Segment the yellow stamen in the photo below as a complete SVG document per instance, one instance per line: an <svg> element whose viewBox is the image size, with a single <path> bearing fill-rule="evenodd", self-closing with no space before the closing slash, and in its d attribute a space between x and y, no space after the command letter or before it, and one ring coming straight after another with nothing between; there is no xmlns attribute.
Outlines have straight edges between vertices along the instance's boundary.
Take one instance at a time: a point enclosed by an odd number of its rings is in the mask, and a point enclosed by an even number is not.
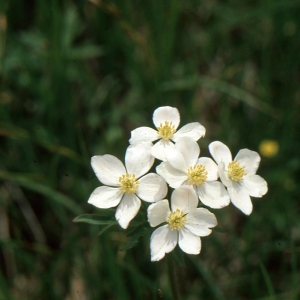
<svg viewBox="0 0 300 300"><path fill-rule="evenodd" d="M174 212L170 212L168 216L167 221L168 225L171 230L179 230L185 225L186 219L186 215L184 215L184 213L178 209L177 208Z"/></svg>
<svg viewBox="0 0 300 300"><path fill-rule="evenodd" d="M165 123L163 126L161 122L159 127L157 127L159 137L165 140L170 140L173 136L176 131L176 130L172 122L165 121Z"/></svg>
<svg viewBox="0 0 300 300"><path fill-rule="evenodd" d="M139 184L139 182L133 174L126 174L119 177L119 182L118 186L120 186L120 191L123 193L131 194L135 193L138 188Z"/></svg>
<svg viewBox="0 0 300 300"><path fill-rule="evenodd" d="M247 175L245 171L244 172L245 166L241 166L238 162L234 160L228 164L228 171L227 169L229 179L237 182L243 179L243 176Z"/></svg>
<svg viewBox="0 0 300 300"><path fill-rule="evenodd" d="M205 181L207 177L207 172L204 166L200 164L201 165L196 165L189 168L187 174L187 180L190 185L194 185L198 186L204 184Z"/></svg>

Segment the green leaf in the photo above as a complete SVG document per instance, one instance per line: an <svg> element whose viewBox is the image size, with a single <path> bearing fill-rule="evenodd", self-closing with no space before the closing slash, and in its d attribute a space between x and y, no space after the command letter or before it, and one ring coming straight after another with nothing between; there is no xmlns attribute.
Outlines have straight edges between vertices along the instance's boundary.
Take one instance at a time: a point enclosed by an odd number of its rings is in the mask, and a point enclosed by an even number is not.
<svg viewBox="0 0 300 300"><path fill-rule="evenodd" d="M143 236L148 233L151 228L147 227L144 226L145 223L143 223L143 224L139 226L132 231L132 233L134 233L129 241L125 246L120 249L121 251L125 251L135 246L138 242L139 238Z"/></svg>
<svg viewBox="0 0 300 300"><path fill-rule="evenodd" d="M82 222L91 224L96 225L108 225L115 224L117 223L114 217L108 215L98 214L82 214L73 219L73 222Z"/></svg>

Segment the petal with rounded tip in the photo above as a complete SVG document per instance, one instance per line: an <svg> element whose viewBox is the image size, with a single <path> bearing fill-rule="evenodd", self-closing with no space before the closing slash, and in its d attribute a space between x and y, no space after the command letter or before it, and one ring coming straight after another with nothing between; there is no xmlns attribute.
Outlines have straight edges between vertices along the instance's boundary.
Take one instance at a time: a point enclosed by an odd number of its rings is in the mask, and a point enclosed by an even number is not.
<svg viewBox="0 0 300 300"><path fill-rule="evenodd" d="M228 188L228 192L231 199L231 202L246 215L250 215L253 209L253 206L250 197L242 187L242 186L235 182L231 188Z"/></svg>
<svg viewBox="0 0 300 300"><path fill-rule="evenodd" d="M167 122L172 122L176 130L179 125L180 121L180 115L178 109L173 107L167 106L163 106L165 107L160 107L155 110L153 114L153 122L157 129L160 125L164 125L166 121Z"/></svg>
<svg viewBox="0 0 300 300"><path fill-rule="evenodd" d="M155 227L164 222L166 222L168 216L170 212L169 205L169 201L166 199L165 199L152 204L149 206L147 211L148 217L148 223L149 221L151 227Z"/></svg>
<svg viewBox="0 0 300 300"><path fill-rule="evenodd" d="M120 176L126 174L126 170L123 164L119 159L114 156L107 154L108 155L94 156L91 159L91 165L99 181L106 185L115 186L117 186L118 182Z"/></svg>
<svg viewBox="0 0 300 300"><path fill-rule="evenodd" d="M218 141L215 141L209 144L209 149L210 153L218 165L223 161L226 165L230 162L232 161L232 156L230 151L228 147L224 144Z"/></svg>
<svg viewBox="0 0 300 300"><path fill-rule="evenodd" d="M218 179L218 167L214 161L210 158L204 157L200 157L197 162L197 165L202 165L204 166L206 171L207 171L207 176L206 181L214 181Z"/></svg>
<svg viewBox="0 0 300 300"><path fill-rule="evenodd" d="M195 209L197 206L199 202L197 195L193 187L188 185L184 185L174 190L171 196L171 210L174 212L177 208L185 214Z"/></svg>
<svg viewBox="0 0 300 300"><path fill-rule="evenodd" d="M230 201L230 198L227 191L222 183L218 181L213 181L215 182L205 182L204 184L197 187L197 191L199 198L203 204L210 207L215 209L219 209L229 205Z"/></svg>
<svg viewBox="0 0 300 300"><path fill-rule="evenodd" d="M179 235L178 242L179 246L185 253L192 254L199 254L201 250L201 241L200 237L193 234L187 229L183 227L180 231L179 229Z"/></svg>
<svg viewBox="0 0 300 300"><path fill-rule="evenodd" d="M167 161L172 167L185 173L187 173L189 166L187 164L184 156L183 153L177 150L176 147L170 147L170 148L165 150L165 153Z"/></svg>
<svg viewBox="0 0 300 300"><path fill-rule="evenodd" d="M258 175L248 175L250 176L245 176L243 180L240 183L248 194L251 196L255 197L259 197L259 198L266 194L268 190L267 182L260 176Z"/></svg>
<svg viewBox="0 0 300 300"><path fill-rule="evenodd" d="M175 189L176 188L182 185L187 179L187 175L183 172L174 168L167 162L163 162L158 166L156 167L156 171L159 175L163 177L170 186L171 187Z"/></svg>
<svg viewBox="0 0 300 300"><path fill-rule="evenodd" d="M133 144L128 147L125 156L125 163L127 171L130 174L134 174L136 178L138 178L148 172L149 170L152 166L154 162L154 158L151 154L151 150L152 144L150 143L140 143L138 144Z"/></svg>
<svg viewBox="0 0 300 300"><path fill-rule="evenodd" d="M254 151L252 151L248 149L241 149L237 154L235 158L235 160L239 162L241 165L245 167L244 171L245 171L247 175L254 175L256 172L259 166L260 161L261 159L258 153Z"/></svg>
<svg viewBox="0 0 300 300"><path fill-rule="evenodd" d="M152 234L150 239L151 261L158 261L162 259L165 255L165 254L170 252L174 249L177 244L178 235L177 231L173 231L168 228L168 225L164 225L156 229Z"/></svg>
<svg viewBox="0 0 300 300"><path fill-rule="evenodd" d="M87 202L99 208L109 208L117 206L121 200L123 193L120 192L119 188L114 188L105 186L101 186L101 187L96 188L90 196Z"/></svg>
<svg viewBox="0 0 300 300"><path fill-rule="evenodd" d="M155 202L162 199L166 196L168 190L167 185L165 181L161 176L154 173L149 173L139 179L139 184L138 189L136 193L139 198L145 201L150 202Z"/></svg>
<svg viewBox="0 0 300 300"><path fill-rule="evenodd" d="M184 137L188 137L194 140L194 141L198 141L201 137L205 136L206 129L198 122L194 122L185 125L178 130L174 135L172 139L176 142L181 138Z"/></svg>
<svg viewBox="0 0 300 300"><path fill-rule="evenodd" d="M179 139L178 140L175 145L174 149L175 149L181 153L184 159L187 168L196 164L199 157L200 152L200 148L197 142L196 142L190 138L184 137ZM165 151L168 161L168 150Z"/></svg>
<svg viewBox="0 0 300 300"><path fill-rule="evenodd" d="M160 160L165 161L166 161L165 149L173 148L174 146L174 144L170 141L166 141L162 139L152 146L151 152L152 156Z"/></svg>
<svg viewBox="0 0 300 300"><path fill-rule="evenodd" d="M131 137L129 141L130 144L132 144L144 142L152 142L158 139L159 139L158 132L155 130L149 127L140 127L138 128L137 128L132 131L131 132Z"/></svg>
<svg viewBox="0 0 300 300"><path fill-rule="evenodd" d="M115 216L120 226L125 229L127 228L131 220L135 217L139 210L141 205L141 201L140 200L136 195L132 194L124 194L124 196L122 200L117 208Z"/></svg>
<svg viewBox="0 0 300 300"><path fill-rule="evenodd" d="M203 208L198 208L193 211L187 214L186 219L187 217L186 222L184 226L186 228L192 233L195 235L200 236L206 236L210 234L211 232L211 228L215 227L217 224L217 220L214 214L208 211L207 209Z"/></svg>

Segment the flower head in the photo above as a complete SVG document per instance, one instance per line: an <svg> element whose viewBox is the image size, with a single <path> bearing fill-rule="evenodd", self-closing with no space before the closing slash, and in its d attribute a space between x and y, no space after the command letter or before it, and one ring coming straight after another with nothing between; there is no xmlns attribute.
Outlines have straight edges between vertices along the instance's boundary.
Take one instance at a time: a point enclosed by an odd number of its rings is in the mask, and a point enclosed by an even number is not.
<svg viewBox="0 0 300 300"><path fill-rule="evenodd" d="M153 122L156 128L156 130L149 127L141 127L136 129L131 132L131 137L129 141L132 144L143 142L153 142L159 140L153 147L151 152L154 157L161 160L166 160L164 149L171 147L174 144L171 142L175 142L181 137L189 137L196 141L205 135L205 129L200 123L196 122L187 124L177 131L180 121L180 117L179 113L177 109L173 107L166 106L164 107L160 107L155 110L153 114Z"/></svg>
<svg viewBox="0 0 300 300"><path fill-rule="evenodd" d="M171 197L171 210L169 207L169 202L165 199L152 204L148 208L148 220L151 226L155 227L162 223L166 223L166 224L158 228L152 233L150 242L151 256L151 261L157 261L163 258L165 254L171 252L178 243L180 248L185 252L189 254L199 254L201 250L201 241L200 237L209 235L211 232L211 228L217 226L217 221L215 215L211 213L205 208L197 208L198 200L197 196L193 188L189 186L182 186L174 190Z"/></svg>
<svg viewBox="0 0 300 300"><path fill-rule="evenodd" d="M217 163L220 179L227 188L232 203L244 213L248 215L251 214L253 207L250 196L255 197L261 197L266 193L268 189L266 181L263 178L256 174L260 161L260 157L258 153L247 149L243 149L238 152L234 160L232 160L232 156L228 147L224 144L216 140L209 145L209 151Z"/></svg>
<svg viewBox="0 0 300 300"><path fill-rule="evenodd" d="M167 161L161 163L156 169L158 174L164 178L172 188L176 188L182 185L188 185L193 186L197 193L200 200L206 205L212 208L221 208L227 206L230 202L228 194L224 186L221 182L217 181L218 177L218 168L211 158L203 157L199 158L200 150L198 143L189 138L184 137L179 139L173 147L165 150L165 153Z"/></svg>
<svg viewBox="0 0 300 300"><path fill-rule="evenodd" d="M127 149L125 157L125 166L117 157L110 155L92 156L91 163L92 167L97 177L105 185L96 188L87 202L99 208L108 208L118 206L115 216L121 227L127 228L130 222L138 212L141 205L140 199L148 202L152 202L160 200L167 194L167 187L163 178L156 174L152 173L144 175L153 165L154 159L151 153L151 144L147 143L139 143L141 144L130 145Z"/></svg>

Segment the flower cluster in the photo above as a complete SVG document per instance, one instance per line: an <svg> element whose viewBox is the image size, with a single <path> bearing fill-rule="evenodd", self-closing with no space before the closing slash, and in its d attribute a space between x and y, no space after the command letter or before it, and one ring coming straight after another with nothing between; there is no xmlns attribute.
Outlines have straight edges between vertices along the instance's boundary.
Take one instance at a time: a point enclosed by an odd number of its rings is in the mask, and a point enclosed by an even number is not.
<svg viewBox="0 0 300 300"><path fill-rule="evenodd" d="M151 236L150 247L152 261L158 261L174 249L177 244L185 252L189 254L199 254L201 249L201 237L209 235L212 228L217 225L217 220L214 214L204 207L198 207L199 203L213 209L220 209L232 203L245 214L249 215L253 208L250 196L255 197L262 197L267 191L267 183L263 178L256 174L260 160L259 153L246 149L241 149L233 160L229 148L224 144L218 141L212 142L209 146L209 150L214 160L207 157L200 157L200 148L197 141L205 135L205 128L198 122L190 123L177 130L180 122L180 115L176 108L167 106L157 108L153 115L153 122L156 128L141 127L132 131L125 157L125 165L116 157L108 154L92 157L91 164L96 176L103 185L95 189L87 202L101 209L116 207L115 217L120 226L125 229L129 226L130 222L139 212L141 205L141 200L151 203L147 208L148 221L151 227L161 226L155 229ZM155 158L162 162L156 167L156 173L147 173L153 165ZM167 183L173 190L170 202L165 198L168 191Z"/></svg>

